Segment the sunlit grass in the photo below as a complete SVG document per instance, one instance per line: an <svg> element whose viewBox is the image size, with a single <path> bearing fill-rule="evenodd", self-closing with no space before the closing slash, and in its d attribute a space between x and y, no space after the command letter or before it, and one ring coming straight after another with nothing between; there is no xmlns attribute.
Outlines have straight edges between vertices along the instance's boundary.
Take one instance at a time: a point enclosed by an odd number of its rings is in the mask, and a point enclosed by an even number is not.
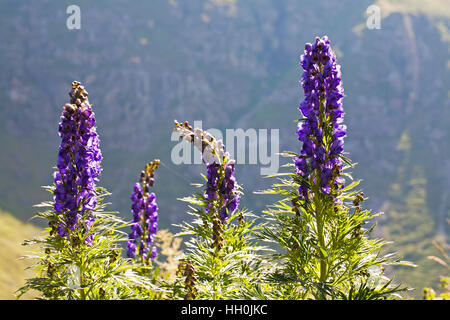
<svg viewBox="0 0 450 320"><path fill-rule="evenodd" d="M20 257L30 253L31 247L25 247L21 245L25 239L30 239L39 236L42 232L42 230L30 224L22 222L11 215L0 210L0 300L6 300L15 299L15 291L25 284L25 279L32 277L35 271L31 270L24 270L34 262L27 259L19 259ZM33 297L33 293L31 292L23 296L22 299L29 299Z"/></svg>
<svg viewBox="0 0 450 320"><path fill-rule="evenodd" d="M398 12L402 13L417 14L422 13L428 16L433 17L450 17L450 7L448 4L448 0L429 0L425 1L421 0L377 0L375 4L379 6L383 17L389 16L390 14Z"/></svg>

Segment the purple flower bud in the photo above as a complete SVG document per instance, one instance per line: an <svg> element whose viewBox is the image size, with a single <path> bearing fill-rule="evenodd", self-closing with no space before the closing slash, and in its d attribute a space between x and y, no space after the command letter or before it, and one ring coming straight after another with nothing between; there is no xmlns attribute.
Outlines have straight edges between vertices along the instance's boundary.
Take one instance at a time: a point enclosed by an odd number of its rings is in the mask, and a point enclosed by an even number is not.
<svg viewBox="0 0 450 320"><path fill-rule="evenodd" d="M156 258L157 254L157 248L155 247L153 247L150 255L150 259L153 260Z"/></svg>
<svg viewBox="0 0 450 320"><path fill-rule="evenodd" d="M136 245L134 240L129 240L127 243L127 257L133 259L135 257L136 249Z"/></svg>

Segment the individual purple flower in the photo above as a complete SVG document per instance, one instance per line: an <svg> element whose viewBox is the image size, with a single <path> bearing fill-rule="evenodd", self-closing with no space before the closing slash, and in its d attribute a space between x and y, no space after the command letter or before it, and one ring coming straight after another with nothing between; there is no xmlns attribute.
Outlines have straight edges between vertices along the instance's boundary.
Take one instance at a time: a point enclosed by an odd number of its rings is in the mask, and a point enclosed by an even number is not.
<svg viewBox="0 0 450 320"><path fill-rule="evenodd" d="M157 253L156 249L153 245L156 235L158 226L157 222L158 218L158 207L156 201L156 197L154 193L149 193L149 187L153 186L154 182L154 172L159 165L160 161L158 160L154 160L146 165L145 170L141 172L140 181L139 183L135 183L131 197L132 204L131 211L133 215L133 219L131 223L131 231L129 235L129 239L127 245L127 257L134 259L137 253L143 261L147 263L148 259L152 260L156 257Z"/></svg>
<svg viewBox="0 0 450 320"><path fill-rule="evenodd" d="M215 163L207 164L207 176L206 191L205 196L210 202L217 198L217 190L218 184L220 179L219 172L220 165L214 162Z"/></svg>
<svg viewBox="0 0 450 320"><path fill-rule="evenodd" d="M240 195L237 191L236 184L236 180L234 174L235 168L235 164L234 160L228 160L224 165L224 178L221 184L219 189L219 193L222 197L223 201L222 207L220 213L220 218L223 223L227 218L228 218L229 214L236 210L239 204Z"/></svg>
<svg viewBox="0 0 450 320"><path fill-rule="evenodd" d="M298 125L297 134L303 145L299 156L295 158L297 173L302 177L304 182L299 188L299 194L305 201L309 199L309 191L306 182L313 183L319 183L321 192L325 194L331 194L333 189L342 188L344 181L340 175L342 168L341 155L343 151L344 141L346 134L346 126L342 124L344 113L341 100L344 96L340 68L336 61L336 56L331 47L329 39L325 36L321 38L316 38L313 44L307 43L303 54L299 62L304 70L301 81L304 92L304 99L300 104L299 108L304 118ZM321 180L316 182L316 175Z"/></svg>
<svg viewBox="0 0 450 320"><path fill-rule="evenodd" d="M88 232L94 224L95 220L96 219L92 216L89 216L84 222L85 227L85 231ZM93 244L94 233L91 233L86 237L85 242L88 246L92 246Z"/></svg>
<svg viewBox="0 0 450 320"><path fill-rule="evenodd" d="M93 225L95 220L90 213L95 209L97 204L96 183L101 172L101 164L102 156L99 144L99 140L95 125L95 116L88 99L88 93L79 82L73 81L72 90L69 94L71 103L64 106L58 131L61 141L58 154L57 166L58 170L53 175L55 185L54 198L54 210L62 215L62 220L58 228L58 236L66 236L69 230L83 227L86 233ZM85 241L87 245L92 245L93 234L90 234Z"/></svg>

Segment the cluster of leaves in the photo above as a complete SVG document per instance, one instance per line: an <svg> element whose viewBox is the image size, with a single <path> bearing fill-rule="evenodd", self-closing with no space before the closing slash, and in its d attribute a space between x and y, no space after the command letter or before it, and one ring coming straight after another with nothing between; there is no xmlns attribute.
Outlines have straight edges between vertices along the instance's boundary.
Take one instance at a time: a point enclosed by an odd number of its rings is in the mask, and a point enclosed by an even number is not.
<svg viewBox="0 0 450 320"><path fill-rule="evenodd" d="M353 166L347 157L340 156L347 166L337 172L352 182L342 188L334 185L328 193L321 192L320 172L316 171L306 178L295 172L293 160L283 167L290 168L289 172L274 175L278 180L271 189L259 193L269 195L277 195L281 198L266 210L263 223L256 223L260 218L245 209L237 209L242 190L234 178L234 161L225 150L222 141L218 141L208 132L175 121L175 131L183 138L198 147L208 168L208 176L203 176L205 183L197 185L200 189L194 196L179 199L189 204L188 214L193 218L181 224L178 236L186 237L184 254L179 251L180 243L167 236L161 247L166 252L167 262L141 258L142 250L124 259L122 246L129 238L123 228L137 227L136 222L125 223L116 213L105 211L107 190L96 187L97 204L94 210L77 207L77 221L94 221L90 227L81 223L60 233L57 228L64 227L68 212L56 212L52 201L43 203L38 207L48 208L36 216L48 220L47 237L25 242L39 246L38 253L30 258L36 258L37 277L28 280L19 291L19 297L29 290L39 291L43 299L303 299L333 299L356 300L395 299L403 289L385 276L383 266L391 264L408 264L395 258L393 254L382 256L380 252L385 243L382 239L372 239L368 236L376 226L370 222L378 215L362 209L361 204L364 200L362 192L354 189L359 185L346 170ZM46 188L50 193L58 195L55 184ZM309 197L300 194L301 187L307 186ZM147 182L153 186L153 168ZM148 228L150 218L144 216L146 224L141 228ZM300 157L294 153L284 153L286 157ZM146 191L135 196L145 198Z"/></svg>
<svg viewBox="0 0 450 320"><path fill-rule="evenodd" d="M25 286L19 289L18 298L29 290L35 290L41 293L43 299L74 299L78 300L95 299L122 299L155 298L162 293L155 287L151 278L142 275L142 270L122 257L122 248L120 243L126 240L126 233L120 230L128 225L114 212L105 211L104 199L108 194L105 189L97 187L98 201L97 209L93 212L85 213L94 215L95 223L87 232L81 228L70 230L68 236L58 236L56 227L60 222L61 217L53 210L54 202L44 202L36 207L48 208L47 210L37 213L36 217L46 219L49 226L46 230L47 236L43 238L26 241L23 245L37 245L39 249L35 255L26 256L37 261L33 266L37 271L37 277L27 280ZM85 239L94 234L92 246L86 244ZM52 194L55 187L46 187Z"/></svg>
<svg viewBox="0 0 450 320"><path fill-rule="evenodd" d="M259 238L269 242L277 249L271 258L273 266L268 275L269 282L278 289L272 292L272 298L291 299L358 299L362 300L399 298L398 293L406 289L393 284L393 280L384 276L384 266L392 264L410 265L410 263L396 259L394 252L381 257L380 250L387 243L381 239L371 239L369 236L377 224L370 221L383 213L372 214L370 210L363 210L360 205L364 200L364 194L355 188L359 185L359 181L353 181L336 193L340 204L334 203L332 198L325 196L318 190L314 190L317 186L311 185L314 196L311 201L300 200L299 189L303 179L295 173L289 172L275 175L279 181L271 189L260 192L262 194L274 194L284 197L265 211L267 222L261 228ZM296 157L296 153L283 153L284 157ZM345 158L347 165L344 170L349 169L353 165ZM351 181L351 174L343 173ZM295 166L290 163L284 166L289 167Z"/></svg>
<svg viewBox="0 0 450 320"><path fill-rule="evenodd" d="M106 205L102 199L109 194L102 188L97 189L99 203L96 211L92 213L96 221L89 231L75 229L65 237L57 236L55 226L61 217L53 211L53 202L42 203L39 207L49 207L46 211L41 212L36 215L49 221L47 238L25 242L39 245L40 253L29 257L37 259L37 277L28 280L25 286L19 290L19 296L31 289L41 292L43 299L327 299L362 300L398 298L402 289L383 275L383 265L404 263L394 259L392 255L380 256L380 249L386 243L380 239L370 239L369 234L375 226L364 228L377 215L362 209L360 204L364 199L362 193L354 190L359 182L353 182L341 190L339 197L343 201L341 206L330 205L319 198L311 202L298 201L298 175L292 173L276 174L279 180L272 188L260 193L280 195L284 197L265 211L265 221L256 224L259 218L245 209L237 209L223 222L217 218L222 206L221 201L215 201L215 208L211 208L209 200L205 196L206 183L196 185L200 190L192 196L179 199L189 204L189 214L193 219L178 226L181 230L177 237L187 237L185 253L179 251L180 239L164 233L165 241L160 245L168 256L166 263L155 261L150 265L122 257L122 243L127 241L127 234L121 230L130 226L115 213L103 211ZM91 234L95 234L92 246L87 245L84 240ZM47 187L53 193L54 187Z"/></svg>
<svg viewBox="0 0 450 320"><path fill-rule="evenodd" d="M210 213L205 211L208 201L202 192L197 192L194 196L180 199L191 204L189 214L193 216L193 221L179 226L182 230L178 235L190 237L186 244L185 254L182 258L179 268L178 277L172 286L173 290L173 298L187 297L191 299L244 299L244 288L248 288L261 280L259 268L261 261L257 253L262 249L256 242L253 235L257 227L255 221L257 217L245 210L236 210L223 224ZM186 286L186 267L191 268L195 273L195 281ZM195 296L187 295L188 291L195 291Z"/></svg>

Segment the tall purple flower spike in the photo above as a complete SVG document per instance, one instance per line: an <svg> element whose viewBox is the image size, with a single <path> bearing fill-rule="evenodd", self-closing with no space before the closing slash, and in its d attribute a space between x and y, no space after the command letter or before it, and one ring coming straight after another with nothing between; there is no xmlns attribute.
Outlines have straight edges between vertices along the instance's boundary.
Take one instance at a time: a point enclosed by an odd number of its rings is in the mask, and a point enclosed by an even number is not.
<svg viewBox="0 0 450 320"><path fill-rule="evenodd" d="M158 208L156 201L156 197L154 193L149 193L149 187L153 186L154 182L154 172L159 165L160 161L158 160L154 160L146 165L145 170L141 172L140 183L136 183L131 197L133 218L131 226L131 231L127 245L127 256L132 259L136 258L136 253L144 262L149 259L153 260L157 255L156 247L152 245L156 237L157 230Z"/></svg>
<svg viewBox="0 0 450 320"><path fill-rule="evenodd" d="M56 188L54 194L54 210L61 214L63 218L58 228L58 236L66 236L68 231L77 228L83 228L87 232L92 226L95 220L89 213L95 210L97 204L96 183L101 172L101 165L102 155L99 146L99 140L95 125L95 116L88 99L88 93L78 81L72 82L72 90L69 94L71 103L64 106L58 131L61 138L61 143L59 149L57 165L58 170L53 175ZM86 244L92 245L93 234L86 238ZM80 221L82 216L86 217L84 221Z"/></svg>
<svg viewBox="0 0 450 320"><path fill-rule="evenodd" d="M309 181L313 183L320 183L320 189L323 194L330 194L333 188L342 188L344 180L340 175L342 168L341 152L343 152L344 138L346 134L346 127L343 123L344 113L342 102L344 95L340 67L336 62L336 56L331 47L329 39L325 36L321 38L316 38L314 44L307 43L303 54L300 63L304 70L301 81L305 97L299 108L304 118L298 125L297 134L303 145L299 156L295 158L297 173L303 177L305 181ZM309 188L305 182L299 188L300 195L304 200L309 200ZM321 182L317 181L315 172L320 174L316 175Z"/></svg>

